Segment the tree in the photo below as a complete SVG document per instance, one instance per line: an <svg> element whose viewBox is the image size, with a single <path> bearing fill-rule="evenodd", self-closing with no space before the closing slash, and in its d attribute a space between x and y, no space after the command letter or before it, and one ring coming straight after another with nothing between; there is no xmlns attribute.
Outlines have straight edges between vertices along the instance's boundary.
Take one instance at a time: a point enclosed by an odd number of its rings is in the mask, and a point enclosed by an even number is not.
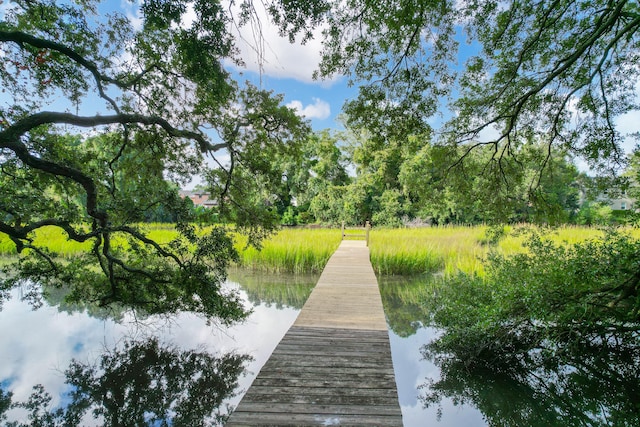
<svg viewBox="0 0 640 427"><path fill-rule="evenodd" d="M92 1L72 2L16 1L5 7L0 27L2 102L0 109L0 231L10 237L21 256L0 281L1 291L21 283L27 286L72 286L69 298L107 305L116 302L153 313L169 313L186 310L228 322L246 315L237 297L222 290L227 265L236 256L231 239L221 227L202 234L189 225L188 207L178 198L176 188L165 180L182 183L203 170L203 155L210 155L218 164L219 198L246 214L234 218L243 226L248 225L254 241L274 224L260 206L263 200L236 192L239 184L254 192L257 182L270 185L280 177L261 165L261 153L284 152L307 131L307 125L268 92L234 82L223 66L225 60L240 63L229 28L233 18L221 4L201 0L149 1L141 4L142 21L138 29L122 13L104 13L103 6ZM74 241L91 243L90 251L64 264L34 239L42 227L59 227ZM177 218L179 237L166 245L154 241L136 224L161 204ZM196 13L191 23L184 19L190 9ZM225 155L231 158L227 165L221 160Z"/></svg>
<svg viewBox="0 0 640 427"><path fill-rule="evenodd" d="M404 143L393 140L383 141L378 137L370 135L366 129L350 129L341 133L344 144L344 161L349 161L355 169L356 177L349 178L343 165L327 176L326 161L322 161L313 167L314 176L310 181L316 189L316 195L311 204L311 209L318 219L328 222L339 223L343 221L350 224L373 221L374 225L400 226L404 216L410 214L410 204L402 191L398 175L403 163L417 151L422 142L420 138L411 136ZM333 157L339 161L340 149L330 145L334 151ZM343 189L338 197L337 188Z"/></svg>
<svg viewBox="0 0 640 427"><path fill-rule="evenodd" d="M10 409L11 405L12 392L5 392L4 390L0 389L0 421L5 421L6 419L6 412Z"/></svg>
<svg viewBox="0 0 640 427"><path fill-rule="evenodd" d="M206 173L205 177L213 199L217 200L218 208L221 218L233 221L240 230L245 230L249 233L252 243L256 243L279 224L280 216L286 207L290 205L292 195L288 173L296 170L295 164L301 163L303 144L310 131L308 124L300 119L292 109L280 105L283 97L249 86L247 90L242 92L226 122L223 130L230 159L228 168L221 166Z"/></svg>
<svg viewBox="0 0 640 427"><path fill-rule="evenodd" d="M351 219L346 218L344 204L344 200L347 194L348 186L329 186L319 193L311 200L309 209L317 221L337 225L344 221L351 221Z"/></svg>
<svg viewBox="0 0 640 427"><path fill-rule="evenodd" d="M507 158L500 161L493 159L493 150L488 147L480 147L467 154L460 148L426 145L414 156L406 160L402 165L399 176L403 189L409 196L418 216L439 223L452 222L467 223L490 222L527 222L562 223L572 218L579 206L579 174L576 167L566 159L565 154L553 149L544 170L540 171L537 167L541 158L548 156L546 147L534 144L520 148L516 154L519 159ZM456 161L462 156L466 156L464 164Z"/></svg>
<svg viewBox="0 0 640 427"><path fill-rule="evenodd" d="M304 186L302 186L297 197L299 206L308 206L314 198L321 194L330 186L341 186L349 184L351 180L346 170L348 161L345 154L339 145L339 135L332 134L328 129L311 134L305 144L305 153L304 158L308 161L302 165L303 173L306 173Z"/></svg>
<svg viewBox="0 0 640 427"><path fill-rule="evenodd" d="M429 384L428 402L433 403L445 396L474 401L487 417L502 425L535 425L536 419L548 419L547 424L556 424L552 419L567 419L568 425L636 425L639 417L638 392L640 315L638 262L640 258L640 241L627 234L610 232L602 239L589 240L573 245L558 244L537 234L530 236L526 253L505 256L495 253L488 260L485 277L464 274L436 284L425 298L425 323L443 329L442 335L424 347L424 355L442 367L442 379ZM523 395L523 408L507 415L499 413L486 392L503 383L513 382L517 386L509 388ZM490 378L493 387L485 389ZM535 403L541 399L549 404Z"/></svg>
<svg viewBox="0 0 640 427"><path fill-rule="evenodd" d="M362 123L377 133L391 134L398 131L419 132L429 125L425 121L436 112L441 98L447 95L456 96L452 108L455 114L445 128L445 139L472 148L482 143L494 146L496 158L500 159L535 135L539 140L583 156L594 166L606 167L622 160L621 136L615 129L614 120L616 116L635 109L634 96L638 72L640 10L634 1L537 1L499 3L483 0L461 3L457 2L391 1L381 5L373 1L351 0L334 6L327 18L323 59L318 75L346 74L361 84L359 97L347 105L350 123ZM491 129L497 130L497 137L480 141L480 132ZM464 61L459 73L455 64L460 52ZM464 43L459 42L463 32L469 37ZM480 51L469 54L469 48Z"/></svg>
<svg viewBox="0 0 640 427"><path fill-rule="evenodd" d="M407 136L431 132L434 115L441 112L445 100L450 101L444 117L444 124L435 135L435 143L460 147L464 151L457 161L464 163L469 152L481 146L490 146L499 173L487 175L494 185L507 185L510 158L519 161L520 148L535 142L584 159L596 170L612 174L624 162L623 137L614 125L616 117L636 110L636 86L638 72L640 10L634 1L534 1L498 3L488 0L464 2L389 1L382 3L371 0L350 0L343 2L316 1L307 9L299 5L270 5L281 14L295 19L281 30L292 38L303 29L308 37L310 28L323 24L323 53L317 77L345 75L359 87L359 96L344 105L349 128L369 131L380 148L392 141L407 141ZM548 166L553 150L536 161L539 172Z"/></svg>
<svg viewBox="0 0 640 427"><path fill-rule="evenodd" d="M279 15L294 19L281 29L292 38L303 28L305 36L309 35L308 29L323 23L324 51L317 77L345 74L359 87L359 96L345 105L346 124L352 132L369 134L368 142L355 161L366 166L376 161L376 155L395 145L405 146L411 136L429 134L433 117L449 96L450 102L446 123L434 134L433 143L452 147L455 162L448 162L453 171L444 177L448 179L464 173L464 163L471 163L466 169L477 169L471 152L484 146L486 167L482 167L485 191L476 196L476 208L492 202L495 192L510 194L526 174L535 186L522 193L541 209L545 194L534 187L542 186L544 169L553 169L555 153L584 158L597 170L609 172L624 161L621 135L614 126L615 117L635 110L635 84L637 76L639 9L635 3L622 0L614 2L558 1L497 3L485 0L461 3L457 2L392 1L383 3L365 0L352 0L345 2L316 1L306 9L300 5L270 5ZM377 164L378 172L395 177L392 164ZM557 201L569 208L573 195L556 193ZM543 149L534 156L525 148L533 144ZM542 216L557 218L557 213L549 211ZM556 167L547 177L559 173ZM521 209L521 215L528 216L527 209ZM531 179L536 173L541 179Z"/></svg>

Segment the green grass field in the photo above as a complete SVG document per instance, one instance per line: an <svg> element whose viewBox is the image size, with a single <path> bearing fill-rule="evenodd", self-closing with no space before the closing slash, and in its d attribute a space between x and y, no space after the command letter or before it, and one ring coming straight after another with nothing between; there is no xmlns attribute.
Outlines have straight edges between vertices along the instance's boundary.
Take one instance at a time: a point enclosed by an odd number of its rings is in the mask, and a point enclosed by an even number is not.
<svg viewBox="0 0 640 427"><path fill-rule="evenodd" d="M340 231L333 229L283 229L269 239L264 241L260 252L253 247L245 248L247 239L242 236L236 236L236 246L239 251L241 260L241 267L272 272L283 272L299 274L306 273L316 273L321 272L329 258L340 244L341 238Z"/></svg>
<svg viewBox="0 0 640 427"><path fill-rule="evenodd" d="M341 238L339 230L331 229L284 229L263 242L261 250L246 246L246 237L239 234L234 234L235 246L240 255L240 267L276 273L319 273L338 246ZM36 232L34 238L35 244L44 246L60 258L68 259L90 249L92 244L90 241L82 243L69 240L66 235L61 229L54 227L44 227ZM162 224L145 224L144 229L148 237L162 244L167 244L178 235L172 225ZM16 256L16 245L5 235L0 232L0 255L7 258ZM125 245L124 241L115 244Z"/></svg>
<svg viewBox="0 0 640 427"><path fill-rule="evenodd" d="M549 236L553 241L570 244L587 239L601 237L604 231L595 228L570 226L554 229L542 229L529 226L505 226L503 237L493 244L488 243L489 226L446 226L437 227L402 229L384 229L372 230L370 240L371 261L377 273L381 275L415 275L433 273L453 274L458 271L479 274L483 274L483 259L488 255L490 250L505 254L520 252L527 249L522 245L526 239L527 231L536 230Z"/></svg>
<svg viewBox="0 0 640 427"><path fill-rule="evenodd" d="M525 250L523 244L527 227L504 227L501 240L488 244L488 238L494 230L484 226L448 226L439 227L396 229L373 229L370 234L370 246L372 264L379 275L412 275L440 273L448 275L460 270L469 273L483 274L482 260L492 250L507 254ZM240 255L240 267L262 271L299 274L320 272L331 255L339 245L341 238L340 229L283 229L263 242L263 249L246 248L246 237L235 234L235 245ZM45 246L62 258L72 257L91 246L90 242L80 243L69 241L61 230L51 227L46 227L38 231L35 237L36 242L44 242ZM571 226L546 231L554 241L572 243L601 236L603 231L593 228ZM178 234L170 224L151 224L145 226L148 236L162 243L167 243ZM0 255L15 256L15 245L4 235L0 234Z"/></svg>

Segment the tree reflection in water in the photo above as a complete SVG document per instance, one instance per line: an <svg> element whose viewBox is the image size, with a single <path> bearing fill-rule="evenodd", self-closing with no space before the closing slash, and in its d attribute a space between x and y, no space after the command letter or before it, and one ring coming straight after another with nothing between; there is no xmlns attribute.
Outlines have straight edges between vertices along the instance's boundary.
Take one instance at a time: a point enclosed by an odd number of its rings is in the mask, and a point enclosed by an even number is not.
<svg viewBox="0 0 640 427"><path fill-rule="evenodd" d="M490 356L486 354L479 356L488 359L487 364L470 364L466 350L436 340L424 347L423 354L427 360L433 361L440 369L440 379L426 381L421 398L425 405L439 404L445 396L460 404L471 404L482 412L488 424L492 426L640 426L639 355L637 351L611 351L603 346L587 346L561 349L562 356L549 358L538 354L519 355L517 348L508 349L503 353L497 351Z"/></svg>
<svg viewBox="0 0 640 427"><path fill-rule="evenodd" d="M51 335L52 342L68 341L81 349L69 348L57 363L63 363L65 386L47 376L29 382L29 364L14 363L0 380L0 425L4 426L143 425L199 426L220 424L230 410L226 406L239 391L239 376L252 367L251 357L231 354L215 357L202 351L184 351L201 341L198 336L212 328L189 315L161 317L135 312L114 306L104 309L92 304L68 303L65 299L68 289L48 287L41 292L45 306L65 314L56 325L66 328L64 319L74 322L80 318L78 329L71 328L60 336ZM295 278L259 275L239 271L238 276L248 283L231 283L225 285L247 293L247 304L257 314L251 321L269 329L256 336L250 324L232 332L226 328L220 331L225 337L203 339L202 348L240 347L250 349L257 359L263 358L263 351L280 339L281 322L290 320L292 308L280 315L280 308L302 307L318 277ZM95 354L101 342L113 339L122 343L100 357L95 366L66 358L66 353L83 361L86 354ZM181 328L192 328L194 337L175 337L163 327L174 324ZM137 335L148 327L148 333L161 337L143 341L122 341L121 336ZM103 319L109 330L104 337L92 333L100 323L88 319ZM13 357L21 353L10 350L12 345L22 345L19 338L6 340L5 353ZM44 384L35 386L30 396L23 390L37 382ZM48 315L39 311L38 321L46 321ZM24 314L21 307L15 315L22 321ZM248 335L252 344L248 347L242 344ZM11 324L12 316L5 317L3 325ZM132 321L137 325L133 331L126 325ZM180 347L168 346L163 342L176 342ZM51 359L43 354L41 363ZM59 351L65 344L53 346ZM36 346L34 352L44 351ZM39 357L32 357L31 362L37 361ZM86 341L81 334L88 334ZM266 311L264 307L275 307Z"/></svg>
<svg viewBox="0 0 640 427"><path fill-rule="evenodd" d="M440 413L444 400L473 406L482 412L485 422L491 426L640 426L640 341L637 324L629 323L611 333L597 329L563 328L558 334L560 326L532 321L510 322L508 316L500 317L501 321L489 322L490 315L478 308L501 310L493 303L502 301L499 295L489 296L495 290L473 281L454 281L421 277L405 280L381 280L381 292L390 328L399 336L408 337L424 326L437 327L436 338L422 347L422 357L440 368L440 378L426 380L418 392L425 407L437 405Z"/></svg>
<svg viewBox="0 0 640 427"><path fill-rule="evenodd" d="M274 306L279 309L286 307L301 309L306 301L318 280L318 275L268 274L263 272L240 269L230 269L229 274L230 280L237 282L246 293L249 301L254 306L258 306L262 304L269 306Z"/></svg>
<svg viewBox="0 0 640 427"><path fill-rule="evenodd" d="M239 377L244 371L244 364L251 358L245 355L227 354L217 357L204 351L192 350L185 351L176 347L160 344L155 337L144 341L128 341L120 348L106 352L95 365L85 364L74 360L65 372L66 380L70 390L65 400L69 402L65 407L50 409L51 396L39 385L35 386L31 397L25 402L14 402L9 405L10 393L0 392L0 422L9 407L25 409L28 413L29 425L9 421L8 426L22 427L27 425L66 426L84 425L87 417L93 417L103 425L118 426L150 425L157 426L192 426L215 425L223 421L225 412L221 406L225 400L233 395Z"/></svg>

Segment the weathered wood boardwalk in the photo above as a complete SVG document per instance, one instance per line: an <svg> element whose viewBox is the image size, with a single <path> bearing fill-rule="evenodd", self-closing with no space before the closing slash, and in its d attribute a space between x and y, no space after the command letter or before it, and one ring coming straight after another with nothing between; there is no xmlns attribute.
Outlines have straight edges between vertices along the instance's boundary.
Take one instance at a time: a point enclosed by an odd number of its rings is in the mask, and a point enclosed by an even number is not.
<svg viewBox="0 0 640 427"><path fill-rule="evenodd" d="M344 240L327 264L317 284L295 322L275 350L228 421L227 426L292 425L348 425L403 426L391 357L387 328L376 278L369 260L369 252L363 241Z"/></svg>

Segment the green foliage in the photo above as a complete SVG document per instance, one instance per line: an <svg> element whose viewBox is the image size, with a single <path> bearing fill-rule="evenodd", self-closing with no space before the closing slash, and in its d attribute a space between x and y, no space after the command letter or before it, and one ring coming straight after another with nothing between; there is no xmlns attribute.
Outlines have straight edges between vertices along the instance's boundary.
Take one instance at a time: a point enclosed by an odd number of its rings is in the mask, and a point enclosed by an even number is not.
<svg viewBox="0 0 640 427"><path fill-rule="evenodd" d="M493 226L487 228L485 233L485 237L480 240L481 244L493 245L497 245L501 239L505 237L508 233L505 226L501 225Z"/></svg>
<svg viewBox="0 0 640 427"><path fill-rule="evenodd" d="M63 262L59 262L46 247L46 242L39 250L47 254L48 259L56 260L54 265L41 257L20 257L12 275L0 279L1 289L9 289L21 283L26 291L25 297L38 306L41 302L43 289L69 288L69 292L64 299L70 303L87 303L100 306L116 303L148 313L175 313L190 311L211 318L219 318L223 323L244 318L246 314L237 295L222 290L220 286L226 278L226 267L238 257L232 241L225 229L217 227L198 233L191 225L178 224L173 239L165 243L159 243L150 239L147 234L140 230L129 228L120 234L114 233L112 252L124 263L111 265L117 279L110 280L108 274L95 268L93 257L82 250ZM163 257L157 258L157 252L164 253ZM131 238L133 232L137 237Z"/></svg>
<svg viewBox="0 0 640 427"><path fill-rule="evenodd" d="M299 214L298 222L305 223L312 222L314 220L335 225L340 223L343 217L342 206L343 187L349 184L351 180L346 171L347 158L338 146L338 138L327 130L311 133L304 143L304 151L302 162L298 162L297 171L294 175L287 175L287 181L295 197Z"/></svg>
<svg viewBox="0 0 640 427"><path fill-rule="evenodd" d="M359 88L359 95L345 106L349 126L369 131L381 141L403 140L409 135L419 135L430 129L430 120L447 95L452 95L451 118L444 128L442 141L470 150L483 144L491 145L496 160L508 167L509 159L517 159L520 148L536 141L584 157L594 168L609 169L621 160L622 135L616 130L615 117L637 109L634 95L638 72L640 14L637 3L624 1L555 1L498 3L486 0L463 3L389 1L382 4L367 0L349 0L332 6L331 10L318 12L325 22L323 59L319 71L320 76L347 75ZM547 166L544 156L537 164L539 172ZM469 47L479 53L468 56ZM311 22L319 21L315 14Z"/></svg>
<svg viewBox="0 0 640 427"><path fill-rule="evenodd" d="M310 135L306 141L304 147L304 158L305 162L300 166L304 175L304 185L299 185L298 206L304 206L310 204L315 197L320 197L329 187L346 185L351 181L346 171L347 160L343 152L338 146L338 138L328 130L324 130Z"/></svg>
<svg viewBox="0 0 640 427"><path fill-rule="evenodd" d="M323 52L318 76L346 75L359 89L358 97L345 103L346 142L357 142L348 148L365 198L350 188L341 195L360 201L364 208L342 215L351 221L371 220L380 207L375 205L385 191L400 190L405 214L438 223L526 221L557 224L572 220L580 199L581 181L586 180L567 159L582 158L595 170L610 176L624 164L623 136L616 125L616 117L636 111L637 64L640 52L640 12L636 3L624 1L555 1L498 3L486 0L463 3L389 1L381 4L368 0L349 0L308 10L308 25L323 25ZM437 132L432 131L433 116L444 111L446 121ZM327 199L317 206L335 206ZM277 4L272 7L282 12L286 7ZM290 32L301 28L284 26ZM382 214L385 223L390 215Z"/></svg>
<svg viewBox="0 0 640 427"><path fill-rule="evenodd" d="M372 216L372 220L373 224L378 225L397 227L402 225L402 219L404 215L404 208L402 204L402 194L397 190L386 190L375 200L378 206L379 206L377 210Z"/></svg>
<svg viewBox="0 0 640 427"><path fill-rule="evenodd" d="M248 85L248 88L240 93L236 103L242 107L235 107L224 131L229 146L231 147L229 168L219 168L208 171L206 180L213 199L217 201L217 209L221 220L232 222L240 229L247 231L253 243L265 235L262 230L272 231L280 224L280 216L289 205L296 191L290 187L295 184L295 177L303 156L303 145L310 130L308 124L301 121L293 109L281 105L283 97Z"/></svg>
<svg viewBox="0 0 640 427"><path fill-rule="evenodd" d="M362 224L372 215L372 201L373 195L369 188L368 183L363 180L356 180L355 182L344 186L330 186L320 193L311 201L310 210L317 220L323 223L335 226L339 225L343 222L347 224Z"/></svg>
<svg viewBox="0 0 640 427"><path fill-rule="evenodd" d="M575 222L581 225L607 225L611 224L613 213L612 209L606 204L601 202L597 203L587 202L581 206L576 215Z"/></svg>
<svg viewBox="0 0 640 427"><path fill-rule="evenodd" d="M346 187L338 186L330 186L314 197L310 204L309 210L316 219L318 221L322 223L336 225L341 223L344 217L343 204L343 197L346 192Z"/></svg>
<svg viewBox="0 0 640 427"><path fill-rule="evenodd" d="M343 135L348 142L348 150L357 174L350 184L328 185L311 200L309 211L321 222L334 224L372 222L374 226L400 226L414 218L437 224L459 223L474 224L480 223L527 222L559 224L572 221L578 207L582 182L587 180L568 159L564 152L553 150L543 144L533 143L513 151L515 158L497 158L492 147L479 147L469 152L465 149L432 144L429 134L408 136L403 140L382 140L363 129L358 134L354 129ZM546 162L544 170L538 170L539 162Z"/></svg>
<svg viewBox="0 0 640 427"><path fill-rule="evenodd" d="M494 422L504 425L537 425L532 418L544 416L545 423L566 422L570 425L596 424L635 425L638 421L637 397L640 348L638 341L640 326L639 282L637 272L640 250L640 241L626 234L611 231L602 239L589 240L571 245L561 245L533 233L527 244L527 252L507 256L494 253L490 257L483 277L462 273L435 284L426 299L427 323L443 329L443 335L425 347L425 356L438 364L443 371L442 379L429 384L430 391L425 398L427 403L435 403L444 395L472 401ZM498 379L502 377L515 380L525 393L560 398L545 409L543 405L534 411L506 419L492 410L487 395L476 392L478 386L465 381L462 371Z"/></svg>
<svg viewBox="0 0 640 427"><path fill-rule="evenodd" d="M12 393L6 391L1 388L0 389L0 421L5 421L6 419L6 412L11 408Z"/></svg>
<svg viewBox="0 0 640 427"><path fill-rule="evenodd" d="M297 225L298 221L298 216L297 218L296 212L293 206L288 206L284 213L283 213L281 221L281 224L290 226Z"/></svg>
<svg viewBox="0 0 640 427"><path fill-rule="evenodd" d="M118 304L157 313L191 310L210 318L232 321L245 317L237 298L221 291L225 268L237 255L224 228L215 228L202 235L190 227L195 212L178 195L178 188L197 174L210 175L211 185L218 200L217 220L232 220L256 244L279 224L277 205L287 198L281 164L292 165L301 157L301 144L310 129L291 109L281 105L283 98L247 84L240 86L222 66L227 61L239 63L230 24L230 11L215 2L179 0L141 2L142 24L136 28L123 13L98 14L98 2L18 1L3 9L0 38L3 60L0 64L0 85L6 101L0 109L0 232L9 237L10 245L3 238L2 249L18 252L15 264L5 269L0 287L3 297L11 286L25 285L30 298L37 303L40 284L49 289L70 284L69 300L99 305ZM176 222L177 236L170 242L157 242L136 224L150 220ZM63 261L58 255L76 248L52 247L38 237L42 229L55 227L68 243L82 248L82 253ZM207 174L204 156L210 156L217 169ZM230 164L222 164L221 157L230 156ZM193 11L193 19L183 19ZM208 136L217 133L216 142Z"/></svg>
<svg viewBox="0 0 640 427"><path fill-rule="evenodd" d="M545 146L533 144L514 153L519 158L496 159L491 147L478 148L466 154L464 149L426 145L414 156L403 163L399 175L399 180L410 199L417 216L436 223L525 222L550 223L555 224L568 222L578 206L578 180L580 176L575 166L567 161L561 152L552 152L543 171L537 172L537 164L547 155Z"/></svg>

